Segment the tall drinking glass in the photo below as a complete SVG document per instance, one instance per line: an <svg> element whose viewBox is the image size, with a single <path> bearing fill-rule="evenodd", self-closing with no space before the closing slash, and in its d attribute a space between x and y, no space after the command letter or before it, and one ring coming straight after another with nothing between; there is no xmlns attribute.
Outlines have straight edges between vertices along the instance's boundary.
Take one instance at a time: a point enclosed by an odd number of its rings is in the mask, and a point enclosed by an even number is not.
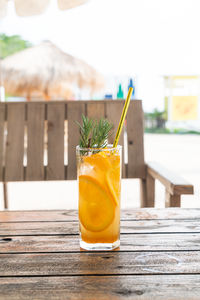
<svg viewBox="0 0 200 300"><path fill-rule="evenodd" d="M112 145L108 145L107 148L96 149L94 148L89 149L76 147L77 161L77 170L79 193L79 217L80 239L80 247L87 250L111 250L120 246L120 209L121 187L121 156L122 148L120 145L113 149Z"/></svg>

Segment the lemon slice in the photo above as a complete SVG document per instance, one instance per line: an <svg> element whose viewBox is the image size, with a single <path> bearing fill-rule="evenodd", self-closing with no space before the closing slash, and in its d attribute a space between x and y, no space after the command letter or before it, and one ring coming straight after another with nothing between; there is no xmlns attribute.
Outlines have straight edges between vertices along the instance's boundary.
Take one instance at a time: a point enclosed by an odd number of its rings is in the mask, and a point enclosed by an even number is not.
<svg viewBox="0 0 200 300"><path fill-rule="evenodd" d="M86 175L80 175L79 178L79 218L82 225L88 230L94 232L99 232L105 230L112 222L114 218L115 212L115 205L112 199L109 194L99 182L94 178L90 176Z"/></svg>

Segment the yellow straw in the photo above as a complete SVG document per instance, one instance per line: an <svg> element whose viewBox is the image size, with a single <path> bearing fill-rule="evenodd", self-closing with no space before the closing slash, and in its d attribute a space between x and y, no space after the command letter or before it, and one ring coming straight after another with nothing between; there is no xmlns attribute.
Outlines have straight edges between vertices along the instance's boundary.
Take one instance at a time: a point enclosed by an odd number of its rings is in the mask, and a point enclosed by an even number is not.
<svg viewBox="0 0 200 300"><path fill-rule="evenodd" d="M133 90L132 86L131 88L130 86L128 93L123 109L119 124L115 138L113 145L113 149L114 148L117 146L121 132L124 122L126 116L130 101Z"/></svg>

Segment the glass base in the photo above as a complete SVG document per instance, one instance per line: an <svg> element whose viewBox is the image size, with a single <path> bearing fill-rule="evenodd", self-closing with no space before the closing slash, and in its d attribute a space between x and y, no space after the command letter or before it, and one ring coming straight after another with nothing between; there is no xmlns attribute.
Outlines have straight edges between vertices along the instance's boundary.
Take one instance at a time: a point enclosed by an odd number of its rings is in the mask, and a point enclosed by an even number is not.
<svg viewBox="0 0 200 300"><path fill-rule="evenodd" d="M85 250L96 251L106 251L113 250L119 247L120 245L120 240L118 240L112 243L87 243L82 240L80 240L80 247Z"/></svg>

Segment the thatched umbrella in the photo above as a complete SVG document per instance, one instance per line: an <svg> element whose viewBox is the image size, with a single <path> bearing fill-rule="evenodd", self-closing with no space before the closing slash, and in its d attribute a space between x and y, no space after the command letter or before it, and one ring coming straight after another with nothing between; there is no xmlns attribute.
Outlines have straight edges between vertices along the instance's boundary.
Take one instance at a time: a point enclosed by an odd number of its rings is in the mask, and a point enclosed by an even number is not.
<svg viewBox="0 0 200 300"><path fill-rule="evenodd" d="M44 42L39 45L29 48L19 52L4 59L1 64L2 79L7 93L18 96L26 96L28 100L34 95L41 96L41 92L46 99L54 97L69 99L70 98L70 94L74 87L90 89L91 93L101 88L104 83L103 77L93 68L84 62L72 56L65 53L50 42Z"/></svg>
<svg viewBox="0 0 200 300"><path fill-rule="evenodd" d="M50 2L50 0L13 0L15 5L15 9L18 16L31 16L40 14L44 12L47 8ZM83 4L89 0L57 0L58 2L58 7L62 10L70 9L79 5ZM2 18L6 16L7 12L8 0L0 0L0 18Z"/></svg>

